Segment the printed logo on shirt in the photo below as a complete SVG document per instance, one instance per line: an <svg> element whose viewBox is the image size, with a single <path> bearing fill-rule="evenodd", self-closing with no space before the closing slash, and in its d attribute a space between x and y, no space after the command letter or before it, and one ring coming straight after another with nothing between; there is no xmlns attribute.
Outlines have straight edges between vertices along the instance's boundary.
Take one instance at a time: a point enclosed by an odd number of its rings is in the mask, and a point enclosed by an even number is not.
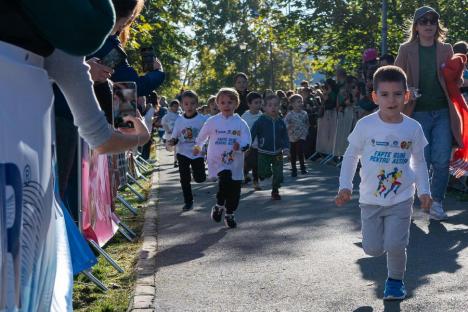
<svg viewBox="0 0 468 312"><path fill-rule="evenodd" d="M374 193L374 196L379 197L383 195L385 199L392 191L396 195L398 190L402 184L399 180L402 176L403 172L396 167L395 167L392 172L386 174L385 170L382 168L377 176L378 181L378 185Z"/></svg>
<svg viewBox="0 0 468 312"><path fill-rule="evenodd" d="M410 141L402 141L400 145L401 149L410 149L412 145L412 142Z"/></svg>
<svg viewBox="0 0 468 312"><path fill-rule="evenodd" d="M230 151L224 151L222 155L222 162L227 165L231 165L234 160L234 151L232 150Z"/></svg>
<svg viewBox="0 0 468 312"><path fill-rule="evenodd" d="M187 127L182 130L181 133L185 142L194 142L194 141L197 136L199 131L197 128Z"/></svg>
<svg viewBox="0 0 468 312"><path fill-rule="evenodd" d="M375 151L373 155L369 157L369 161L377 163L394 164L406 164L409 160L406 153L395 152L381 151Z"/></svg>
<svg viewBox="0 0 468 312"><path fill-rule="evenodd" d="M241 136L241 130L236 129L234 130L215 130L216 134L225 134L237 136Z"/></svg>

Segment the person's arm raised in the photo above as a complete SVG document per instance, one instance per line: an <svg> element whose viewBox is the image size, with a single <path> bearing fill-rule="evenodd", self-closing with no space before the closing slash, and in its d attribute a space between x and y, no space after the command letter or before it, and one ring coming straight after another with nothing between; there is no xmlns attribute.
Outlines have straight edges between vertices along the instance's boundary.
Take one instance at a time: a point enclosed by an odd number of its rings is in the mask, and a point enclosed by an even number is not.
<svg viewBox="0 0 468 312"><path fill-rule="evenodd" d="M74 118L74 122L78 129L80 135L89 144L92 149L96 149L100 153L114 153L124 151L147 142L149 138L149 133L140 117L129 117L127 120L132 122L135 128L130 130L126 134L112 129L99 106L93 90L93 84L89 72L89 66L85 64L83 57L78 57L70 55L60 50L56 49L53 54L45 59L45 68L48 72L49 76L58 84L66 99Z"/></svg>

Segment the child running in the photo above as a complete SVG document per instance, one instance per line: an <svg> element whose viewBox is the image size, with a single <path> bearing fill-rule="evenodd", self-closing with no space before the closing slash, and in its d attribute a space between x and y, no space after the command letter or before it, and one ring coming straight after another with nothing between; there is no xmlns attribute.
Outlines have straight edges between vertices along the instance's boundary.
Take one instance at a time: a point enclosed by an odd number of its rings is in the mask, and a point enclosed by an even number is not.
<svg viewBox="0 0 468 312"><path fill-rule="evenodd" d="M278 96L274 94L265 97L264 102L264 113L254 124L251 130L252 140L258 139L258 173L261 180L272 177L272 189L271 196L273 200L281 200L279 189L283 180L283 154L288 154L288 149L289 145L286 125L279 115L280 100Z"/></svg>
<svg viewBox="0 0 468 312"><path fill-rule="evenodd" d="M258 181L258 141L254 140L251 147L246 153L245 158L244 170L245 180L246 185L249 181L248 173L252 169L253 181L253 186L255 190L261 190ZM250 130L254 124L262 114L260 110L263 101L262 97L259 93L255 92L251 92L246 96L247 103L249 110L244 113L241 117L246 122Z"/></svg>
<svg viewBox="0 0 468 312"><path fill-rule="evenodd" d="M218 114L219 112L219 110L216 103L216 96L212 95L212 97L211 95L207 101L207 104L209 109L209 113L208 117L214 116Z"/></svg>
<svg viewBox="0 0 468 312"><path fill-rule="evenodd" d="M291 177L297 177L296 159L299 158L300 168L302 174L308 174L305 165L305 161L304 148L309 129L309 120L307 112L303 108L303 97L299 94L293 94L289 100L293 109L285 116L284 121L286 123L290 145L290 158L292 170Z"/></svg>
<svg viewBox="0 0 468 312"><path fill-rule="evenodd" d="M244 156L243 153L249 148L251 141L249 129L245 121L241 119L239 115L234 113L240 102L238 93L234 89L228 88L222 88L218 93L216 97L216 102L219 109L220 113L208 119L199 134L196 141L196 145L193 150L193 155L199 155L204 142L208 139L208 153L207 158L208 170L210 177L218 177L218 184L217 201L216 205L212 208L211 217L215 222L221 222L223 211L227 210L224 218L226 226L230 228L235 228L237 224L234 217L234 212L237 208L240 200L241 186L243 179Z"/></svg>
<svg viewBox="0 0 468 312"><path fill-rule="evenodd" d="M187 211L193 209L193 198L191 186L191 171L195 182L200 183L205 181L206 177L204 159L202 155L194 155L192 151L195 144L195 140L206 119L202 115L197 113L196 109L198 104L198 95L193 91L188 90L184 92L181 96L182 107L185 113L176 120L174 126L169 144L176 147L176 153L179 166L180 181L184 198L184 202L183 211Z"/></svg>
<svg viewBox="0 0 468 312"><path fill-rule="evenodd" d="M161 123L164 130L163 141L166 145L166 151L172 151L173 147L168 142L172 137L173 127L174 129L175 122L180 115L178 111L179 111L179 100L172 100L169 105L169 112L162 118ZM174 168L178 168L177 156L174 152Z"/></svg>
<svg viewBox="0 0 468 312"><path fill-rule="evenodd" d="M361 177L359 202L361 210L362 234L363 238L362 246L366 254L377 257L386 252L387 258L388 277L385 284L383 300L400 300L406 298L406 290L403 280L406 269L407 249L413 202L416 186L422 209L429 210L432 200L430 193L428 173L424 156L424 147L428 144L420 124L402 113L403 108L409 99L406 76L398 66L383 66L374 75L372 98L379 107L378 111L359 120L348 138L349 145L344 156L340 176L339 192L334 201L339 207L350 200L353 187L352 182L359 159L362 166L359 173Z"/></svg>

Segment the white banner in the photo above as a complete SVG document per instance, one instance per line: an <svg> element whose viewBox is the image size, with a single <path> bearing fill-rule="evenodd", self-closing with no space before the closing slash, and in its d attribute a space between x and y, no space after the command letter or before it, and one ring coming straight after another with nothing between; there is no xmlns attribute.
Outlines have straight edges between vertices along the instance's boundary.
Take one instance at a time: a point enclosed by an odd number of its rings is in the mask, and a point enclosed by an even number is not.
<svg viewBox="0 0 468 312"><path fill-rule="evenodd" d="M37 61L38 57L16 47L0 42L0 229L0 311L50 311L56 276L57 262L57 222L54 204L54 191L52 173L52 155L51 120L53 94L47 74L40 66L31 65L31 60Z"/></svg>

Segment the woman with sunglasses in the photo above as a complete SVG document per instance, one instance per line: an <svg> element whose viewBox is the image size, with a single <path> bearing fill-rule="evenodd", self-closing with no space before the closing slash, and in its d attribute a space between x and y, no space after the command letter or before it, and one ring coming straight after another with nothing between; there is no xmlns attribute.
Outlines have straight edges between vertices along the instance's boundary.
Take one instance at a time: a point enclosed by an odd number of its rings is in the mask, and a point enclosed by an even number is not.
<svg viewBox="0 0 468 312"><path fill-rule="evenodd" d="M408 85L413 92L411 101L406 105L405 113L419 122L429 143L425 148L425 158L430 171L431 183L431 191L434 201L430 211L430 219L443 220L448 217L442 205L445 195L449 177L449 164L453 138L458 146L462 144L461 133L461 122L448 96L446 85L442 72L443 65L453 54L452 46L444 42L446 32L439 20L439 15L432 7L424 6L416 9L410 30L408 41L401 45L395 63L405 71L408 79Z"/></svg>

